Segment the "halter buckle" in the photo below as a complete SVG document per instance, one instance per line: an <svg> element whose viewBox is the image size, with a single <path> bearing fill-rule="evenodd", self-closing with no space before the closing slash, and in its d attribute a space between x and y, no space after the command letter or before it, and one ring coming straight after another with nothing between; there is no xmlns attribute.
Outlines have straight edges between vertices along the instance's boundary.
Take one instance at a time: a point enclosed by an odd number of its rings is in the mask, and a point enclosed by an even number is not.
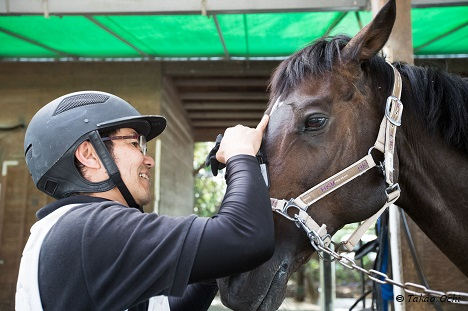
<svg viewBox="0 0 468 311"><path fill-rule="evenodd" d="M397 183L392 185L391 185L385 189L385 193L387 198L387 203L392 203L396 201L399 198L401 190L399 184Z"/></svg>
<svg viewBox="0 0 468 311"><path fill-rule="evenodd" d="M402 102L396 97L392 95L387 98L385 113L385 116L390 123L394 125L399 127L401 125L401 121L403 106Z"/></svg>

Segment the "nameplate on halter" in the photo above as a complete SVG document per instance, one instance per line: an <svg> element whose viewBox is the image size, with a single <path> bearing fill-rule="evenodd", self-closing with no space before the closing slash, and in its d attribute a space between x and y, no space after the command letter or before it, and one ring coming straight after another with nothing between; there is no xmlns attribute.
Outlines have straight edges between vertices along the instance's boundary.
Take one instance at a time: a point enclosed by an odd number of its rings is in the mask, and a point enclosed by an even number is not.
<svg viewBox="0 0 468 311"><path fill-rule="evenodd" d="M302 201L308 206L312 204L320 199L329 193L337 189L348 182L364 173L368 170L376 165L371 155L368 155L363 158L348 167L312 188L307 191L297 198Z"/></svg>

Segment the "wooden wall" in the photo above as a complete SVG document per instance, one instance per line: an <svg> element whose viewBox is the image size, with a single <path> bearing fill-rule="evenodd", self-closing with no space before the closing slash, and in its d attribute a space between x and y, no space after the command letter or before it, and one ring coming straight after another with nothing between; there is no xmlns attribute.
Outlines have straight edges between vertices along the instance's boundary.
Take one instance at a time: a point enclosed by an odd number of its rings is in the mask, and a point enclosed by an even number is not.
<svg viewBox="0 0 468 311"><path fill-rule="evenodd" d="M163 78L163 83L162 110L161 114L166 117L168 124L166 131L164 133L164 142L161 147L160 176L165 181L161 185L160 192L161 192L159 208L159 213L179 216L188 214L188 210L193 211L193 204L194 200L193 195L194 180L193 173L193 160L194 146L190 122L186 113L176 95L174 87L170 78Z"/></svg>
<svg viewBox="0 0 468 311"><path fill-rule="evenodd" d="M163 76L160 62L91 62L87 63L55 62L18 62L16 63L0 63L0 165L6 163L4 171L0 183L0 310L14 310L14 296L20 256L29 234L30 227L36 221L35 214L38 209L51 200L35 188L24 161L23 152L23 143L25 128L32 117L38 109L52 100L67 93L82 90L98 90L112 93L121 97L131 103L143 114L160 114L168 117L168 129L158 138L160 147L157 152L155 139L149 145L149 152L160 165L160 179L156 182L157 173L152 174L153 184L160 187L155 190L155 206L159 208L159 212L172 215L186 215L193 212L193 179L192 175L193 141L189 123L181 112L180 103L174 102L173 90L169 82L163 83ZM153 211L154 206L146 206L145 211ZM59 132L56 139L62 139Z"/></svg>

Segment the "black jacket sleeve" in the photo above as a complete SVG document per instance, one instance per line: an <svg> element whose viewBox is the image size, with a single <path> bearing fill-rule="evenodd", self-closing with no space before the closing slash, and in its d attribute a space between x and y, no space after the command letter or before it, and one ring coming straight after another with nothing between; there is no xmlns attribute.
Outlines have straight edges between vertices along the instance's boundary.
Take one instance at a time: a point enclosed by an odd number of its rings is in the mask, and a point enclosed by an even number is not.
<svg viewBox="0 0 468 311"><path fill-rule="evenodd" d="M218 290L217 285L215 280L190 284L186 289L184 295L181 297L174 297L172 296L168 297L171 311L184 311L188 310L197 311L204 311L208 310Z"/></svg>
<svg viewBox="0 0 468 311"><path fill-rule="evenodd" d="M209 219L201 238L197 254L195 258L190 277L191 282L214 279L251 270L269 259L274 251L274 232L273 217L268 190L263 179L259 165L255 157L247 155L238 155L229 159L226 164L226 177L227 189L219 213Z"/></svg>

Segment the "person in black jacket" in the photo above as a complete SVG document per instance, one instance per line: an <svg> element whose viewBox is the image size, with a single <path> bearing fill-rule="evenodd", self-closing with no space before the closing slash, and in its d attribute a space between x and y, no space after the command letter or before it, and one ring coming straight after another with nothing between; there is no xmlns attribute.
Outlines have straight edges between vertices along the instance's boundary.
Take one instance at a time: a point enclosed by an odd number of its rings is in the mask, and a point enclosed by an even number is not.
<svg viewBox="0 0 468 311"><path fill-rule="evenodd" d="M115 95L96 91L83 91L62 96L46 105L32 119L25 134L25 158L33 180L39 189L57 200L39 210L37 216L39 220L31 229L31 235L23 252L17 286L16 299L16 310L207 310L217 291L215 279L250 270L268 260L274 252L274 227L268 191L255 156L260 146L263 133L269 117L265 115L255 129L238 125L226 130L215 159L226 164L226 176L227 190L218 213L210 219L196 216L172 217L143 212L143 207L151 200L150 179L154 161L146 152L146 142L161 134L166 126L166 119L160 116L143 116L128 103Z"/></svg>

